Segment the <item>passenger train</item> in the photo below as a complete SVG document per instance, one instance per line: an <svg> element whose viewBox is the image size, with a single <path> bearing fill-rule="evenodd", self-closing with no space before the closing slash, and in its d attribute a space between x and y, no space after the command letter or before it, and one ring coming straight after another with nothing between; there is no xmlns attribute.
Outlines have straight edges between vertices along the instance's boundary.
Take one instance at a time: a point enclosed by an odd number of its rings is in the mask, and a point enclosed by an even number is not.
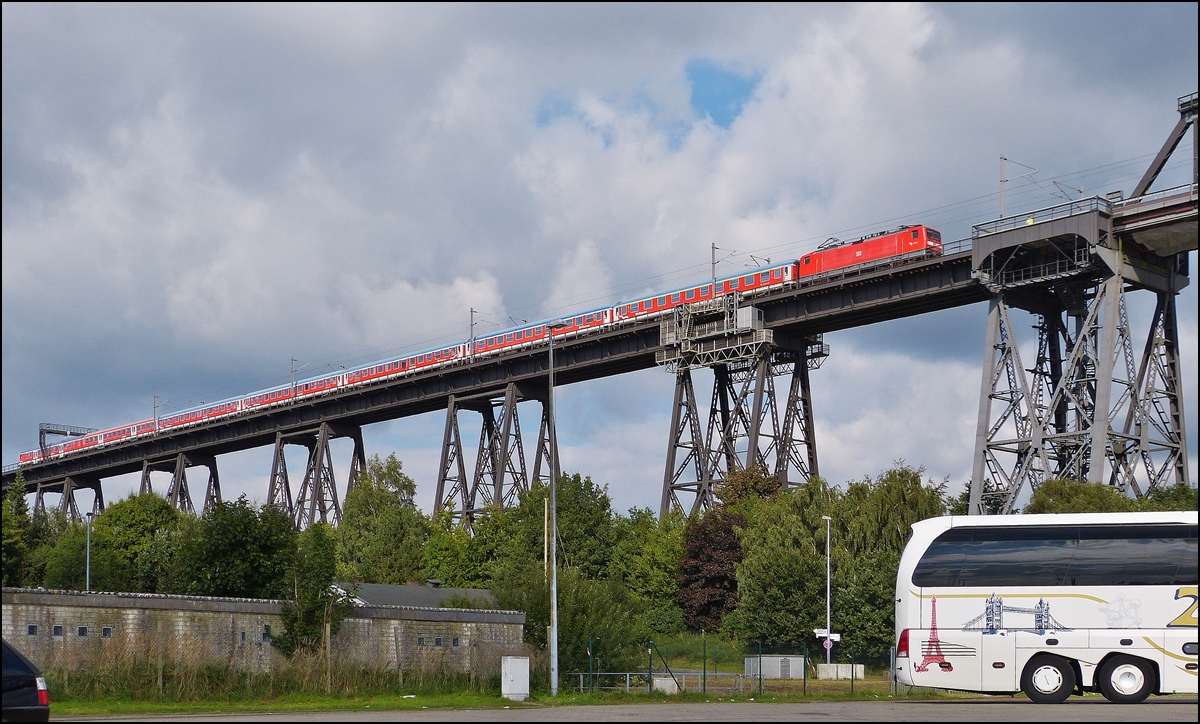
<svg viewBox="0 0 1200 724"><path fill-rule="evenodd" d="M147 436L204 425L220 420L327 396L348 389L359 388L542 345L548 333L547 322L540 322L323 376L315 377L196 407L75 438L19 455L19 466L25 466ZM736 293L751 297L770 291L820 283L837 276L919 258L942 255L941 235L934 229L919 224L871 235L850 243L831 242L797 260L762 267L746 273L584 312L563 320L563 325L554 330L555 339L569 339L669 314L675 307Z"/></svg>

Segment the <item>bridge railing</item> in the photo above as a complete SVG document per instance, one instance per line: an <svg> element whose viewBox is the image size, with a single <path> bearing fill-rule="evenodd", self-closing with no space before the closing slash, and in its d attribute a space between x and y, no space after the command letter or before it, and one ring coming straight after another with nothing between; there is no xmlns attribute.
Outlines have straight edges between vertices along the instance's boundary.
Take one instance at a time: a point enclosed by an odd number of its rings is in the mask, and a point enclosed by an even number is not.
<svg viewBox="0 0 1200 724"><path fill-rule="evenodd" d="M1114 210L1127 206L1134 205L1139 205L1176 196L1181 196L1189 192L1194 197L1197 193L1197 184L1186 184L1165 189L1145 194L1141 196L1120 201L1113 204Z"/></svg>
<svg viewBox="0 0 1200 724"><path fill-rule="evenodd" d="M974 239L969 237L949 242L943 243L943 255L946 256L953 254L964 252L971 251Z"/></svg>
<svg viewBox="0 0 1200 724"><path fill-rule="evenodd" d="M1071 201L1016 215L1002 218L972 226L972 238L977 239L981 237L1026 226L1069 217L1084 213L1095 211L1111 213L1111 203L1105 199L1094 196L1086 199Z"/></svg>

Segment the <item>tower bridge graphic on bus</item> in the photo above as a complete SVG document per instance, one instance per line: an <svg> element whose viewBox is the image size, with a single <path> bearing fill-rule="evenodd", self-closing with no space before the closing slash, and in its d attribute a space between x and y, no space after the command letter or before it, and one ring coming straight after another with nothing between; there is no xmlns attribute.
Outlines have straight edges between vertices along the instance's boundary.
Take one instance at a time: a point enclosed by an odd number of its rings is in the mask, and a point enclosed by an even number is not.
<svg viewBox="0 0 1200 724"><path fill-rule="evenodd" d="M1000 630L1032 632L1042 636L1047 630L1061 631L1071 631L1072 629L1064 626L1051 615L1049 602L1041 598L1034 607L1024 607L1008 606L1004 604L1003 598L994 593L986 600L983 613L964 624L962 631L981 631L985 634L996 634ZM1033 615L1033 627L1005 626L1005 614L1016 614Z"/></svg>

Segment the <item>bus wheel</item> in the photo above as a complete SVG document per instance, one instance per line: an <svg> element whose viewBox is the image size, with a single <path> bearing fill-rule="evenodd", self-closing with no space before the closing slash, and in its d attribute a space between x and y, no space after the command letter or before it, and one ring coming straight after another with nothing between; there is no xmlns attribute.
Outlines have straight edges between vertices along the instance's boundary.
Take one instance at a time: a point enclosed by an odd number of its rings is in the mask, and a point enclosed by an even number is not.
<svg viewBox="0 0 1200 724"><path fill-rule="evenodd" d="M1145 660L1125 655L1119 655L1111 658L1105 665L1100 673L1098 685L1105 698L1112 702L1126 704L1143 702L1153 691L1156 684L1156 677L1150 664Z"/></svg>
<svg viewBox="0 0 1200 724"><path fill-rule="evenodd" d="M1059 656L1044 654L1034 657L1025 668L1021 678L1022 690L1032 702L1042 704L1057 704L1066 701L1076 686L1076 677L1073 669L1067 661Z"/></svg>

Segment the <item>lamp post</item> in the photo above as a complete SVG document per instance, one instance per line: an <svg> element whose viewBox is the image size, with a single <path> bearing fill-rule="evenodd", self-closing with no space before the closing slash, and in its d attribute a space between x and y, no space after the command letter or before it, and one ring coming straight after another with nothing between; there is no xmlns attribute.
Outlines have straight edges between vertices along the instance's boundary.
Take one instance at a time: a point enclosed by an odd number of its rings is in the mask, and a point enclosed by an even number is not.
<svg viewBox="0 0 1200 724"><path fill-rule="evenodd" d="M551 695L557 697L559 685L557 586L556 544L557 534L556 488L559 476L557 443L554 410L554 331L566 326L562 322L546 323L547 336L549 341L547 413L550 454L549 526L550 530L549 543L550 590L550 634L549 638L550 658L550 677Z"/></svg>
<svg viewBox="0 0 1200 724"><path fill-rule="evenodd" d="M826 630L827 642L832 642L831 611L831 576L830 553L830 534L831 516L821 516L826 522L827 533L826 538L827 580ZM826 645L826 652L827 664L831 663L831 652L832 646Z"/></svg>
<svg viewBox="0 0 1200 724"><path fill-rule="evenodd" d="M87 512L87 533L85 573L85 592L90 592L90 550L91 528L94 512Z"/></svg>

